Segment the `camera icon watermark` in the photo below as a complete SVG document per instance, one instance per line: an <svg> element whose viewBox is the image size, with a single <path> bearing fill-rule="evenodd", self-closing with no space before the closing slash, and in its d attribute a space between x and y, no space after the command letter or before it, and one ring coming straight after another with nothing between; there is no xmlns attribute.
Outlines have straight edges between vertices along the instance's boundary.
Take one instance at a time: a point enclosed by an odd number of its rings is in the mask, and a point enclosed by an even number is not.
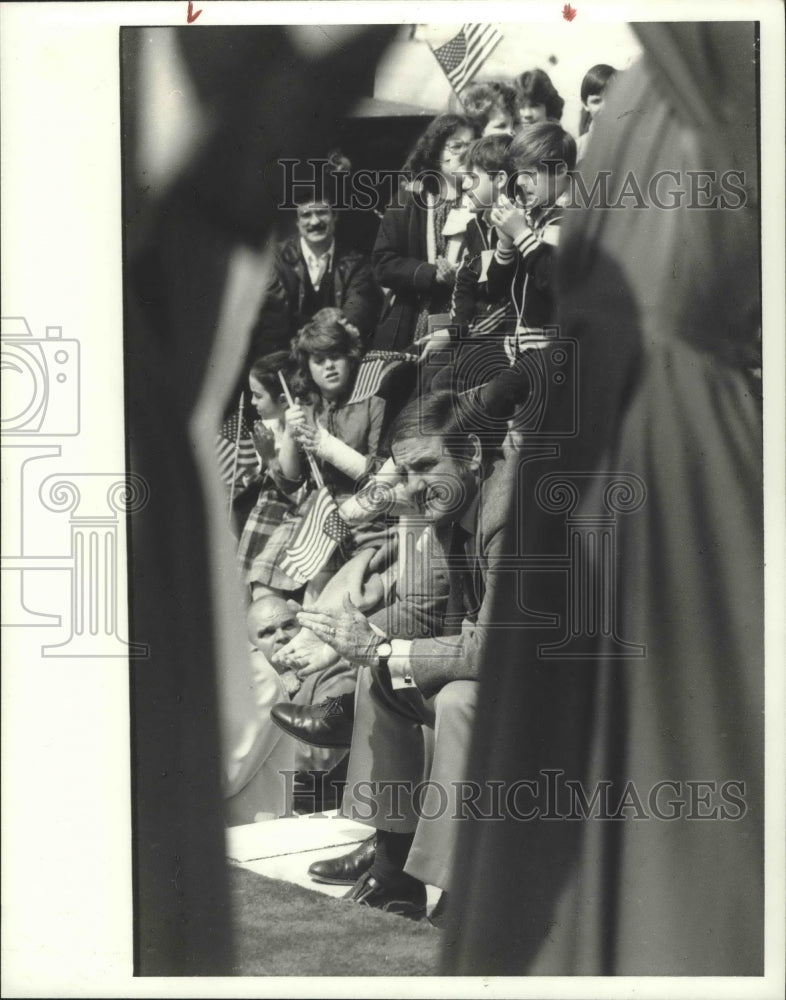
<svg viewBox="0 0 786 1000"><path fill-rule="evenodd" d="M80 344L76 339L62 337L62 327L47 326L45 338L35 338L24 317L3 317L2 322L2 420L0 432L4 474L4 508L1 566L3 585L2 627L52 627L63 625L63 616L35 608L43 596L49 605L53 599L45 583L53 571L67 572L70 595L67 622L70 632L63 640L40 646L44 657L146 657L149 650L142 644L130 644L119 636L122 591L121 516L144 508L149 496L147 485L138 476L102 471L59 471L41 480L41 460L61 459L63 446L57 439L78 436L82 431L80 417ZM44 531L45 512L68 512L68 539L62 545Z"/></svg>
<svg viewBox="0 0 786 1000"><path fill-rule="evenodd" d="M0 434L19 436L76 436L80 429L80 353L78 340L62 338L62 327L47 326L44 339L34 337L24 317L4 317L0 322L0 370L2 381L2 402L0 406Z"/></svg>

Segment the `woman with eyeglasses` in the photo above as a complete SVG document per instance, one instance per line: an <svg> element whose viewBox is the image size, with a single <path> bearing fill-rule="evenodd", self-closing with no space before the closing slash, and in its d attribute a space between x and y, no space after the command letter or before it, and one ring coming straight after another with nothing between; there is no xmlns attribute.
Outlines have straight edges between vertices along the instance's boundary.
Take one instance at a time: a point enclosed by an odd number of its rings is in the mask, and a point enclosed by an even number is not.
<svg viewBox="0 0 786 1000"><path fill-rule="evenodd" d="M468 213L459 208L466 153L471 143L479 134L477 125L464 115L444 114L435 118L418 141L405 166L410 181L398 200L388 208L382 221L372 255L373 271L380 285L389 290L386 305L372 344L375 349L404 349L427 337L429 315L448 313L457 266L463 247Z"/></svg>

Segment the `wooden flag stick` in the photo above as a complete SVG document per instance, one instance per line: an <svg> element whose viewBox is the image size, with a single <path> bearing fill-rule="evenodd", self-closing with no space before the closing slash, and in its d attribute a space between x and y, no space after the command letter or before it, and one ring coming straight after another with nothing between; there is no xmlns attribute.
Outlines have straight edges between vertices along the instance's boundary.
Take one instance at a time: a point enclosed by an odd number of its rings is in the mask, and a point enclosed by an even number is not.
<svg viewBox="0 0 786 1000"><path fill-rule="evenodd" d="M306 456L317 488L320 489L324 486L324 480L313 456L306 450ZM283 374L280 370L278 376L281 383L283 392L288 405L291 407L296 405Z"/></svg>

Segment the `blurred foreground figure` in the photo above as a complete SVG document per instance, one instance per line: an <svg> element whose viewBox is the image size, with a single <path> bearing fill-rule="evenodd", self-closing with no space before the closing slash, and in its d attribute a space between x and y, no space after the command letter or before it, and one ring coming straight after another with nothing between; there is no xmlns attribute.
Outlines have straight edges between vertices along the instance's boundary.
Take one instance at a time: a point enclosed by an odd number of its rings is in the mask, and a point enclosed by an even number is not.
<svg viewBox="0 0 786 1000"><path fill-rule="evenodd" d="M601 165L609 168L608 205L636 184L647 204L638 208L635 192L618 207L570 211L558 262L560 338L576 340L577 434L554 447L548 431L561 428L572 400L554 393L545 400L541 434L532 434L520 470L520 508L509 515L507 551L548 571L522 573L519 587L499 588L495 621L521 624L489 631L469 777L521 785L502 822L472 819L462 823L459 892L443 955L443 972L464 975L761 975L763 971L763 624L762 423L756 376L760 318L754 25L743 23L635 25L646 56L618 79L582 168L589 189ZM657 197L665 207L653 206L651 179L662 170ZM538 621L535 612L559 614L558 622Z"/></svg>
<svg viewBox="0 0 786 1000"><path fill-rule="evenodd" d="M228 975L234 968L223 822L277 809L265 793L263 768L269 764L274 733L265 711L268 693L254 685L245 640L243 600L213 446L223 409L241 369L265 286L266 266L263 250L274 230L282 197L281 156L303 159L329 146L336 121L370 83L368 78L392 31L386 27L333 26L329 38L321 28L302 26L213 26L199 30L159 28L125 29L121 36L124 160L124 271L126 415L130 468L147 482L151 500L134 522L129 559L130 615L134 639L149 645L150 659L133 664L130 675L133 758L135 972L142 976ZM170 96L172 77L177 76L177 103ZM191 139L178 148L180 125ZM181 108L184 121L166 115Z"/></svg>

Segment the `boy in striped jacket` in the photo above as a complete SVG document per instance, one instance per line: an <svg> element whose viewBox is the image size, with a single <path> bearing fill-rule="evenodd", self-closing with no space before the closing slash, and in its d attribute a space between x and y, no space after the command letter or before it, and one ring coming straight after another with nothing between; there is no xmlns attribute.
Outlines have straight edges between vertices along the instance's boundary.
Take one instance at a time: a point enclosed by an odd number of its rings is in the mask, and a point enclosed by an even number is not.
<svg viewBox="0 0 786 1000"><path fill-rule="evenodd" d="M554 253L558 244L559 228L567 199L570 176L576 164L576 145L574 139L557 123L548 121L525 127L514 137L508 150L509 193L515 200L501 194L488 216L498 235L497 246L488 267L487 284L488 295L495 298L509 295L516 317L515 333L505 338L505 349L512 363L525 350L542 346L544 339L543 327L554 323L555 311L552 277Z"/></svg>

